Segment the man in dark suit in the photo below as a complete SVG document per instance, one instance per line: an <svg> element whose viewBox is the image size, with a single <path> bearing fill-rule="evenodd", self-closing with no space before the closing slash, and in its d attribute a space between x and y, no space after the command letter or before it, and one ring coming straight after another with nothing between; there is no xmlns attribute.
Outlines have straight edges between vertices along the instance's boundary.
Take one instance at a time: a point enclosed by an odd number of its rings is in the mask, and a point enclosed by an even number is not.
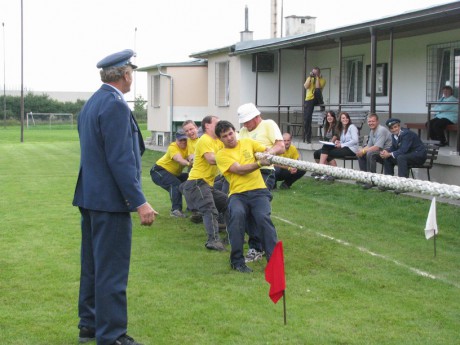
<svg viewBox="0 0 460 345"><path fill-rule="evenodd" d="M137 211L142 225L152 225L157 213L146 200L141 188L141 156L145 148L140 130L123 95L130 91L133 70L137 67L129 62L134 53L132 50L125 50L106 57L97 64L104 84L85 104L78 117L78 128L80 140L81 156L80 169L73 202L73 206L78 206L81 214L81 228L82 232L80 289L78 306L79 314L79 342L86 342L97 339L97 345L140 345L136 341L127 335L127 308L126 291L128 278L131 248L132 226L130 212Z"/></svg>
<svg viewBox="0 0 460 345"><path fill-rule="evenodd" d="M394 166L398 164L398 177L409 177L409 165L423 164L427 157L427 151L425 146L416 133L406 128L401 129L400 120L395 118L391 118L386 121L386 124L392 135L392 145L390 149L381 151L380 156L384 161L384 175L394 175Z"/></svg>

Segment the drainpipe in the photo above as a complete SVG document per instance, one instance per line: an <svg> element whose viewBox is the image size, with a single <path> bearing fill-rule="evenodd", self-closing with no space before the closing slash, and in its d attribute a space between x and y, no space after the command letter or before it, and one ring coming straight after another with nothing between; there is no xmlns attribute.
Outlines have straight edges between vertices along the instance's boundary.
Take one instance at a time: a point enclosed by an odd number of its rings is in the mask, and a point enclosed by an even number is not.
<svg viewBox="0 0 460 345"><path fill-rule="evenodd" d="M160 76L162 76L166 77L170 79L170 143L173 142L173 96L173 79L171 75L163 73L161 70L161 66L158 66L158 71Z"/></svg>

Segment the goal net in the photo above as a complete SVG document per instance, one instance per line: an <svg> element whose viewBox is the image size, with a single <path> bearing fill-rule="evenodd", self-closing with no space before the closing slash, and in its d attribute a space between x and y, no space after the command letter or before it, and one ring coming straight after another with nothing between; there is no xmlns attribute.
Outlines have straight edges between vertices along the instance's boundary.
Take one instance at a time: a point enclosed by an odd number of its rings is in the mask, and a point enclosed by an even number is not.
<svg viewBox="0 0 460 345"><path fill-rule="evenodd" d="M38 128L61 129L73 129L73 114L69 113L37 113L29 112L27 114L26 125L28 129Z"/></svg>

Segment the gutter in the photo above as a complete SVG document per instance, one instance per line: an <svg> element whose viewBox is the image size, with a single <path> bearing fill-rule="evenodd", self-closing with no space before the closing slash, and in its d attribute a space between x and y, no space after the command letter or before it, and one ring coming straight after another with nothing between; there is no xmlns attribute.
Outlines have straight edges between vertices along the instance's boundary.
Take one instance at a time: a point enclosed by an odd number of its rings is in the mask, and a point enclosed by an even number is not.
<svg viewBox="0 0 460 345"><path fill-rule="evenodd" d="M163 73L161 70L161 65L159 65L158 68L159 75L162 76L166 77L170 79L170 143L173 142L173 117L174 113L173 112L173 78L171 75Z"/></svg>

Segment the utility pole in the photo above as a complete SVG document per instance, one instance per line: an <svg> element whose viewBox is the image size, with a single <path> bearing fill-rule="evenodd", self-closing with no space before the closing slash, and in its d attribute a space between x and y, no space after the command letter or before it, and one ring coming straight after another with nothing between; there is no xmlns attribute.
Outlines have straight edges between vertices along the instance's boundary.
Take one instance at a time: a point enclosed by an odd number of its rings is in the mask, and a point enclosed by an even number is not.
<svg viewBox="0 0 460 345"><path fill-rule="evenodd" d="M6 23L2 22L3 32L3 50L4 62L3 66L4 82L3 86L4 90L3 104L4 116L4 128L6 128L6 52L5 33L5 24Z"/></svg>

